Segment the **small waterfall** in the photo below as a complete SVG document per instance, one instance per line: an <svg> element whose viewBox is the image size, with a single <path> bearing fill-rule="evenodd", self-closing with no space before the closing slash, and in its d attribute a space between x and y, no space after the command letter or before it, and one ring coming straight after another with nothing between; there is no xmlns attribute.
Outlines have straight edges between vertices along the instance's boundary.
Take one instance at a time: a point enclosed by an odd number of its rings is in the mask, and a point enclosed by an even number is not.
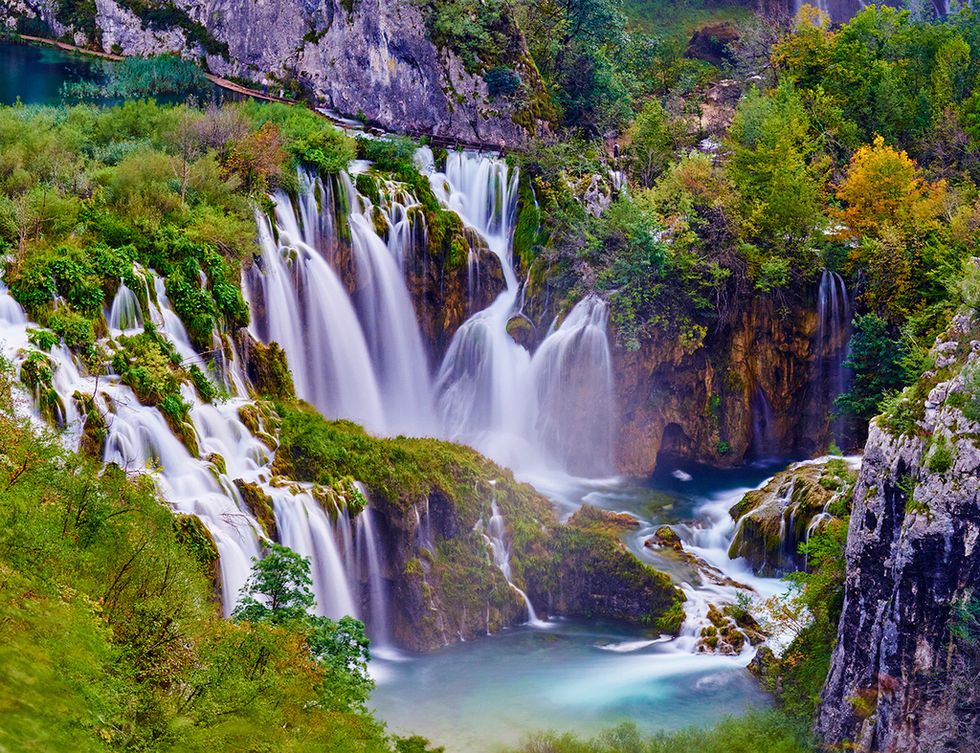
<svg viewBox="0 0 980 753"><path fill-rule="evenodd" d="M828 410L833 411L833 401L850 387L851 372L843 365L846 359L851 329L851 305L844 280L839 273L823 270L818 292L817 313L817 329L814 347L817 359L814 376L822 405L828 406ZM845 427L842 418L835 416L830 422L831 439L843 444Z"/></svg>
<svg viewBox="0 0 980 753"><path fill-rule="evenodd" d="M374 510L367 506L357 518L357 531L356 544L362 559L358 569L366 575L369 592L370 619L372 644L384 647L390 645L390 632L388 614L387 586L384 580L378 535L376 529Z"/></svg>
<svg viewBox="0 0 980 753"><path fill-rule="evenodd" d="M128 333L141 331L143 326L143 317L138 298L132 290L126 286L124 282L120 281L120 285L111 305L107 320L110 331Z"/></svg>
<svg viewBox="0 0 980 753"><path fill-rule="evenodd" d="M529 598L525 592L513 583L512 576L509 547L506 540L506 523L495 500L491 501L491 517L485 530L484 535L491 550L494 563L501 571L511 588L521 596L528 612L528 624L534 627L547 626L547 622L539 619Z"/></svg>
<svg viewBox="0 0 980 753"><path fill-rule="evenodd" d="M341 551L338 545L336 528L320 504L309 493L294 494L284 490L275 490L272 496L281 543L310 559L317 610L321 614L333 618L358 614L351 591Z"/></svg>
<svg viewBox="0 0 980 753"><path fill-rule="evenodd" d="M752 419L752 438L751 451L754 458L761 459L778 457L782 449L777 431L775 416L771 402L760 384L756 388L751 401Z"/></svg>

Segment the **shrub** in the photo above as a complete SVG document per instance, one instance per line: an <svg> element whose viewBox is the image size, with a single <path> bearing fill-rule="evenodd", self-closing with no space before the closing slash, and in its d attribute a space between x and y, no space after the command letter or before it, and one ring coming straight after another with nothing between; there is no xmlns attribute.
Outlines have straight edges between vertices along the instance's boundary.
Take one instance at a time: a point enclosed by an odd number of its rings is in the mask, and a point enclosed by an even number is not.
<svg viewBox="0 0 980 753"><path fill-rule="evenodd" d="M489 93L491 97L505 96L511 96L519 91L522 83L520 75L510 67L498 65L488 70L484 73L483 78L487 85Z"/></svg>

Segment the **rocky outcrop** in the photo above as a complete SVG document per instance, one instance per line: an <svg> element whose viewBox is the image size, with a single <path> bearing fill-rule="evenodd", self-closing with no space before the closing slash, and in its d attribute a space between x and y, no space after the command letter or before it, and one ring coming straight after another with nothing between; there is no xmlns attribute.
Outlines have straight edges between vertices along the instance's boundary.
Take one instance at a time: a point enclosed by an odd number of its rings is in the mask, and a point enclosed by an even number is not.
<svg viewBox="0 0 980 753"><path fill-rule="evenodd" d="M980 446L980 397L976 369L980 368L980 322L961 314L933 352L937 363L890 414L877 418L872 426L855 492L846 555L845 602L816 729L828 745L869 753L920 753L976 751L980 733L980 692L976 683L980 662L977 650L980 583Z"/></svg>
<svg viewBox="0 0 980 753"><path fill-rule="evenodd" d="M800 544L807 540L811 531L833 515L846 513L851 484L851 475L844 460L837 458L821 463L799 463L776 475L761 488L749 492L729 511L738 528L728 551L731 558L745 558L757 574L769 576L807 569L806 556L800 553Z"/></svg>
<svg viewBox="0 0 980 753"><path fill-rule="evenodd" d="M801 303L781 310L770 298L754 297L733 326L709 332L703 345L692 352L676 339L662 337L643 344L636 352L618 346L614 351L618 407L621 423L617 453L619 469L626 474L641 475L653 472L660 452L722 466L739 465L747 459L780 454L815 454L826 444L828 404L812 399L816 317L814 309Z"/></svg>
<svg viewBox="0 0 980 753"><path fill-rule="evenodd" d="M91 18L63 0L27 0L0 4L7 25L30 16L40 18L56 36L69 38L75 43L125 55L143 55L173 52L204 59L211 73L268 87L271 93L300 90L318 107L388 129L435 136L453 141L503 147L522 143L531 131L546 125L537 119L543 86L516 28L508 46L506 63L524 82L519 96L492 96L479 71L468 71L454 51L437 48L428 37L423 4L408 0L286 0L247 2L240 0L179 0L160 4L134 0L97 0Z"/></svg>
<svg viewBox="0 0 980 753"><path fill-rule="evenodd" d="M551 559L537 558L526 570L530 596L548 605L550 613L567 616L614 619L658 629L663 632L676 633L684 617L682 604L684 597L667 576L643 563L630 552L620 538L623 531L638 527L637 521L628 515L620 515L583 505L566 524L553 529L547 543Z"/></svg>

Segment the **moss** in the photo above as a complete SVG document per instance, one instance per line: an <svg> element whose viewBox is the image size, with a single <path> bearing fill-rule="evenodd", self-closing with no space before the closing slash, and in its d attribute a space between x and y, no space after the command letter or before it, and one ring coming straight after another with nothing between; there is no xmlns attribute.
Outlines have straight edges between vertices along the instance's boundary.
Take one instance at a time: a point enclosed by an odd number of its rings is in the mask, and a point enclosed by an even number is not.
<svg viewBox="0 0 980 753"><path fill-rule="evenodd" d="M240 494L247 509L260 525L266 536L273 541L278 541L276 520L271 499L257 484L247 482L242 479L235 479L234 483Z"/></svg>
<svg viewBox="0 0 980 753"><path fill-rule="evenodd" d="M584 505L566 524L555 529L548 542L552 554L550 575L554 581L551 596L561 614L591 618L599 617L622 620L670 632L676 632L683 620L683 594L675 588L668 576L643 563L632 554L621 540L619 535L631 525L621 516ZM533 591L541 597L541 572L530 572L529 577Z"/></svg>
<svg viewBox="0 0 980 753"><path fill-rule="evenodd" d="M285 352L277 343L273 342L267 345L254 341L250 344L245 362L247 375L257 393L261 396L276 400L291 400L296 396L292 376L289 370Z"/></svg>
<svg viewBox="0 0 980 753"><path fill-rule="evenodd" d="M81 412L85 413L85 419L82 430L79 449L83 453L91 457L98 459L103 458L106 439L108 435L108 428L104 416L95 403L92 395L84 394L76 391L73 396Z"/></svg>
<svg viewBox="0 0 980 753"><path fill-rule="evenodd" d="M197 516L181 514L174 517L173 524L179 542L212 577L216 576L219 553L213 537L204 524Z"/></svg>

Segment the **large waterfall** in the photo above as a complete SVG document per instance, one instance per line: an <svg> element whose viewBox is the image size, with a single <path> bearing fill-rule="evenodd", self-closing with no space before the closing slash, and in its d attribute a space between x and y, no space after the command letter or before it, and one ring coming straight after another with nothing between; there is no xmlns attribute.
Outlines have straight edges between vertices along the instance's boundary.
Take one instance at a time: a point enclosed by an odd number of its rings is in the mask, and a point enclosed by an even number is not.
<svg viewBox="0 0 980 753"><path fill-rule="evenodd" d="M499 158L454 152L439 173L427 149L418 155L439 201L458 214L476 240L501 259L506 287L489 307L472 315L457 331L440 366L426 352L404 273L413 238L424 237L423 213L412 211L418 202L401 186L387 181L380 186L381 207L374 207L345 173L330 182L301 171L298 196L274 193L272 216L256 211L260 252L242 280L252 314L251 332L258 340L278 342L285 350L298 394L330 417L350 418L374 433L445 437L470 444L524 474L610 475L614 404L604 302L587 297L552 327L533 355L508 335L507 322L520 313L521 289L511 258L511 239L516 211L517 175ZM318 612L331 616L352 614L365 619L376 644L385 644L388 632L384 553L371 507L352 517L343 509L327 513L308 484L272 485L272 453L239 414L249 403L242 366L235 358L216 358L212 374L226 385L232 397L212 404L203 401L189 384L182 387L195 454L174 433L160 411L143 403L116 375L91 376L66 348L58 345L50 354L59 406L56 416L69 446L78 446L86 413L72 395L89 394L108 425L103 459L133 473L152 472L163 495L177 512L199 516L211 533L219 550L224 610L230 614L266 535L241 491L249 486L269 500L279 540L310 559ZM135 269L146 290L149 319L186 365L206 366L168 300L164 281L151 270ZM0 352L17 365L30 353L28 317L0 283ZM111 338L140 331L145 317L138 296L122 282L105 314ZM502 548L502 520L492 527Z"/></svg>
<svg viewBox="0 0 980 753"><path fill-rule="evenodd" d="M259 215L261 259L245 277L245 291L253 312L252 333L261 340L279 342L285 348L300 396L316 405L327 417L348 417L377 433L441 437L468 444L521 474L559 473L594 477L612 474L612 428L615 415L605 302L591 296L581 300L559 325L557 321L533 355L508 334L508 321L520 314L521 290L510 251L516 210L518 175L502 160L460 151L448 155L445 172L437 172L430 151L422 150L417 161L427 172L433 192L501 262L506 287L488 307L473 314L455 333L440 367L431 369L403 272L407 238L416 236L411 224L424 222L422 213L410 213L412 196L390 185L381 185L382 207L374 207L344 173L333 187L304 172L296 205L282 192L273 195L274 219ZM339 206L350 233L354 293L349 295L335 268L340 241L334 214ZM387 218L385 238L378 234L374 219L376 209Z"/></svg>

